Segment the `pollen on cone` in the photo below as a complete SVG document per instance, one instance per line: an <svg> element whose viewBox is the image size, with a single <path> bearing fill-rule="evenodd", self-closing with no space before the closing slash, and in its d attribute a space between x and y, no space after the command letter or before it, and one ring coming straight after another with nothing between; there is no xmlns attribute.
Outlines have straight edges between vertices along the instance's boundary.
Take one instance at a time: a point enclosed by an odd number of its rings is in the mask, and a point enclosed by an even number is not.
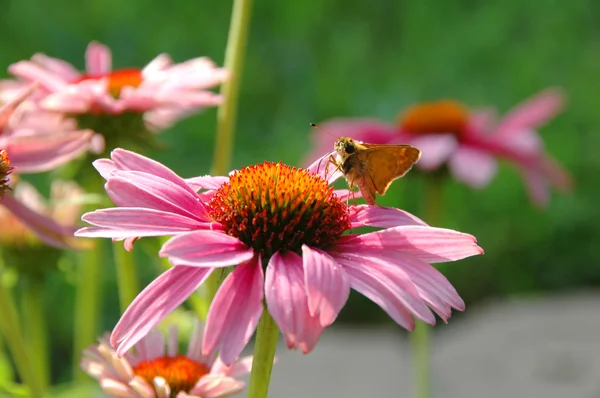
<svg viewBox="0 0 600 398"><path fill-rule="evenodd" d="M10 165L10 160L8 154L5 150L0 149L0 199L5 192L11 189L8 184L9 182L8 178L13 169Z"/></svg>

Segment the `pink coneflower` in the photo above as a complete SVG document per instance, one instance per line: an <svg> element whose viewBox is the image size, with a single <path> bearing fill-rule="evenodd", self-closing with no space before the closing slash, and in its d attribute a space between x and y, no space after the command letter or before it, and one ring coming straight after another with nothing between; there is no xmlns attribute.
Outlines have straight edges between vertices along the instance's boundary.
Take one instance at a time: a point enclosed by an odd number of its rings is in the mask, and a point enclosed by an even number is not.
<svg viewBox="0 0 600 398"><path fill-rule="evenodd" d="M65 248L73 231L73 227L65 227L49 217L34 210L23 203L6 191L11 189L10 173L45 171L61 165L77 156L88 149L88 142L92 132L86 131L63 132L59 129L54 130L52 125L45 125L43 131L31 131L25 128L15 130L10 128L16 107L27 97L32 88L27 88L15 96L0 108L0 206L4 206L14 216L47 244Z"/></svg>
<svg viewBox="0 0 600 398"><path fill-rule="evenodd" d="M549 200L549 184L563 191L570 189L571 177L544 151L541 139L536 130L557 114L562 108L564 102L562 93L555 89L548 89L513 109L500 121L495 121L495 114L492 110L470 111L459 102L448 100L417 104L402 112L396 125L368 119L339 119L321 124L335 135L349 136L360 141L379 144L400 143L409 143L422 150L422 155L416 167L428 172L447 166L454 178L474 188L481 188L488 185L497 172L497 159L505 159L514 164L522 174L533 203L544 206ZM313 159L325 150L332 150L334 138L315 130L317 148L309 158Z"/></svg>
<svg viewBox="0 0 600 398"><path fill-rule="evenodd" d="M124 353L199 287L213 271L233 266L210 305L203 342L204 355L218 350L225 363L231 363L239 354L253 334L263 310L263 301L284 335L289 348L300 348L305 354L313 349L325 327L333 323L353 288L378 304L399 324L408 329L414 328L413 316L431 324L436 323L430 307L445 321L450 317L452 307L463 311L464 303L450 283L430 263L452 261L483 253L473 236L455 231L428 226L416 217L399 209L365 205L349 205L328 186L328 182L310 171L267 162L236 171L229 177L200 177L184 180L161 164L132 152L119 149L112 151L111 160L100 159L93 164L107 181L105 187L109 196L118 207L85 214L81 219L95 226L78 230L77 236L126 239L126 246L130 248L133 240L145 236L175 236L162 247L159 256L168 257L173 266L145 288L124 313L111 335L111 342L119 354ZM371 226L383 229L363 235L347 233L358 226ZM200 187L209 190L198 194Z"/></svg>
<svg viewBox="0 0 600 398"><path fill-rule="evenodd" d="M158 330L153 330L134 346L135 352L129 351L123 356L117 354L108 343L108 338L101 339L99 345L93 346L84 351L84 356L80 364L84 371L97 380L105 393L119 398L166 398L170 397L187 398L212 398L227 397L241 392L246 384L236 378L250 372L253 357L247 357L234 361L229 367L218 358L208 357L201 354L202 329L198 326L193 333L186 354L179 354L177 327L173 326L169 330L167 338Z"/></svg>
<svg viewBox="0 0 600 398"><path fill-rule="evenodd" d="M108 47L92 41L88 46L85 56L86 70L82 73L67 62L41 54L35 54L30 61L20 61L10 66L9 70L19 81L4 81L5 90L11 90L22 82L39 81L40 87L33 97L42 109L61 113L75 117L81 128L89 128L101 134L109 141L108 147L113 148L125 138L133 139L139 144L150 137L146 134L148 130L156 131L170 127L178 120L204 108L220 104L222 97L208 90L223 82L228 74L206 57L192 59L175 65L167 54L161 54L142 69L131 68L112 70L112 54Z"/></svg>
<svg viewBox="0 0 600 398"><path fill-rule="evenodd" d="M0 206L0 246L18 251L25 250L31 252L41 246L40 237L36 235L27 222L29 216L35 220L40 217L45 217L61 228L47 231L45 238L46 243L51 240L53 246L75 248L83 248L84 241L73 237L76 222L82 212L84 192L74 181L53 180L50 189L50 197L47 201L32 185L24 181L16 183L12 192L12 199L18 204L16 208L22 210L16 212L11 208Z"/></svg>

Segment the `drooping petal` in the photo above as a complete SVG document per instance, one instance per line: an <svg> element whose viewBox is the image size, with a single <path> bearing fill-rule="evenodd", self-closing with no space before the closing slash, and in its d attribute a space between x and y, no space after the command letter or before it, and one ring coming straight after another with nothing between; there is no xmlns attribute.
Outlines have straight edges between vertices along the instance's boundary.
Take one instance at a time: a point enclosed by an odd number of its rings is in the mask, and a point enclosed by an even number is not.
<svg viewBox="0 0 600 398"><path fill-rule="evenodd" d="M449 162L449 167L454 177L458 180L476 189L482 188L488 185L497 172L498 167L496 159L489 153L474 147L462 145L451 156Z"/></svg>
<svg viewBox="0 0 600 398"><path fill-rule="evenodd" d="M401 326L409 330L414 328L413 315L430 324L435 324L435 318L426 305L413 282L403 270L397 267L393 267L383 261L348 252L343 253L335 252L331 255L342 265L348 276L351 287L381 307L396 322Z"/></svg>
<svg viewBox="0 0 600 398"><path fill-rule="evenodd" d="M545 177L539 172L535 170L528 170L526 169L521 171L525 184L525 186L533 203L534 204L542 208L547 208L550 198L550 193L549 186Z"/></svg>
<svg viewBox="0 0 600 398"><path fill-rule="evenodd" d="M71 248L66 240L73 236L75 228L61 225L52 219L29 208L18 201L11 195L4 195L0 200L0 205L3 205L10 210L13 215L18 219L44 242L52 246L65 249Z"/></svg>
<svg viewBox="0 0 600 398"><path fill-rule="evenodd" d="M369 248L375 248L396 250L413 256L429 263L453 261L480 254L484 251L476 244L477 240L474 236L456 231L447 229L424 226L399 226L365 234L357 235L352 235L342 241L336 246L336 250L359 253L362 247Z"/></svg>
<svg viewBox="0 0 600 398"><path fill-rule="evenodd" d="M314 316L319 315L320 324L324 327L331 325L335 320L348 299L350 292L350 286L346 275L344 271L331 256L321 250L303 245L302 252L305 287L308 299L309 315Z"/></svg>
<svg viewBox="0 0 600 398"><path fill-rule="evenodd" d="M94 133L90 130L77 130L66 132L55 132L51 134L43 134L12 136L7 137L4 139L0 138L0 146L7 150L10 155L11 162L19 173L33 173L47 171L66 163L84 153L89 147L89 143Z"/></svg>
<svg viewBox="0 0 600 398"><path fill-rule="evenodd" d="M363 226L368 226L384 228L394 227L404 225L428 225L423 221L413 215L400 209L380 206L358 205L356 206L350 206L349 209L351 228L357 228Z"/></svg>
<svg viewBox="0 0 600 398"><path fill-rule="evenodd" d="M198 396L204 398L216 398L229 396L242 391L245 386L244 382L239 381L234 378L223 375L214 375L210 374L202 377L189 393L193 396Z"/></svg>
<svg viewBox="0 0 600 398"><path fill-rule="evenodd" d="M140 293L128 307L115 327L110 338L111 345L117 348L117 352L120 357L143 337L157 324L191 295L206 279L212 272L213 268L206 268L179 266L175 266L159 276Z"/></svg>
<svg viewBox="0 0 600 398"><path fill-rule="evenodd" d="M464 302L460 297L455 289L445 277L445 276L428 263L424 261L403 253L393 250L371 249L361 249L357 257L374 261L380 261L388 265L391 270L398 269L402 274L406 274L415 285L418 295L445 321L450 317L452 307L462 311L466 308Z"/></svg>
<svg viewBox="0 0 600 398"><path fill-rule="evenodd" d="M202 231L196 231L179 235L171 239L163 245L159 253L160 257L168 257L171 264L202 267L223 267L237 265L251 260L254 256L254 250L248 247L238 239L219 231L214 231L204 230Z"/></svg>
<svg viewBox="0 0 600 398"><path fill-rule="evenodd" d="M525 101L518 105L506 115L496 128L493 135L501 136L505 139L509 139L513 135L517 135L523 132L540 126L558 114L564 106L565 98L564 94L559 88L550 88Z"/></svg>
<svg viewBox="0 0 600 398"><path fill-rule="evenodd" d="M246 263L239 265L229 274L220 287L211 304L206 321L203 342L203 355L207 356L217 350L224 363L228 365L234 362L250 339L255 331L263 309L262 302L264 295L264 276L259 257Z"/></svg>
<svg viewBox="0 0 600 398"><path fill-rule="evenodd" d="M324 329L319 320L319 316L311 316L308 307L308 300L304 281L303 258L296 253L288 251L284 254L277 252L271 258L267 267L265 281L265 296L268 310L283 334L288 348L295 349L300 348L304 354L311 351L318 341Z"/></svg>
<svg viewBox="0 0 600 398"><path fill-rule="evenodd" d="M417 136L411 139L411 144L421 151L421 157L416 165L419 169L430 171L438 168L449 159L458 146L458 142L453 134L429 134L427 135Z"/></svg>

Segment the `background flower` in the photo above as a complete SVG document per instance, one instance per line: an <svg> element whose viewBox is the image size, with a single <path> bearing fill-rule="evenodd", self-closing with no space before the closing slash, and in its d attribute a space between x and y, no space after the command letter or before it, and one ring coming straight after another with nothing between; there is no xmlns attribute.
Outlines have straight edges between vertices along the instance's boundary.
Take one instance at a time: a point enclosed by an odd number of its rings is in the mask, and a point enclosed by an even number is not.
<svg viewBox="0 0 600 398"><path fill-rule="evenodd" d="M159 330L153 330L121 358L109 344L107 338L101 339L99 345L93 346L85 350L81 365L84 371L97 380L104 392L112 396L124 398L147 398L176 396L180 398L203 398L207 397L216 398L230 396L241 392L245 386L244 382L237 380L238 377L250 372L253 357L245 357L237 360L228 367L217 356L206 357L201 354L202 329L203 325L197 323L185 355L179 353L178 331L176 326L171 326L166 337Z"/></svg>
<svg viewBox="0 0 600 398"><path fill-rule="evenodd" d="M142 69L130 68L112 70L112 54L108 47L96 42L90 42L85 55L86 70L82 73L65 61L42 54L36 54L28 61L20 61L10 66L9 71L18 79L5 81L0 86L9 94L21 85L39 82L39 88L32 98L41 111L51 111L75 117L79 127L92 129L109 140L108 147L113 149L127 137L139 145L150 139L146 132L162 130L172 126L177 121L206 107L218 105L222 98L209 90L224 81L228 74L206 57L195 58L176 65L166 53L159 55Z"/></svg>
<svg viewBox="0 0 600 398"><path fill-rule="evenodd" d="M308 158L310 162L327 147L332 148L337 136L348 136L363 142L379 144L391 144L408 143L422 150L422 155L416 167L425 171L432 171L446 165L454 178L474 188L481 188L488 185L497 172L497 159L505 159L515 165L522 175L533 202L546 207L549 197L549 186L552 185L564 192L571 188L571 178L565 170L544 151L542 140L536 130L555 116L562 108L564 99L561 92L556 89L548 89L511 110L498 122L493 109L471 111L458 102L447 100L413 105L401 113L397 125L386 124L377 120L361 119L335 119L322 125L331 135L315 129L313 137L317 143L315 151Z"/></svg>

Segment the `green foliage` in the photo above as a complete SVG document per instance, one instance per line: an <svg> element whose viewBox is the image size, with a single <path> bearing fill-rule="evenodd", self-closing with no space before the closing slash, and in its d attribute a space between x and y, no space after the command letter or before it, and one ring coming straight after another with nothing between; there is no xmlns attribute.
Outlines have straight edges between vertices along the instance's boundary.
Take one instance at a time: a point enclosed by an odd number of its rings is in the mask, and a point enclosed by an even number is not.
<svg viewBox="0 0 600 398"><path fill-rule="evenodd" d="M503 166L490 187L477 192L449 180L444 187L443 226L475 234L486 255L440 267L469 303L491 296L600 286L600 268L593 242L600 240L600 185L597 181L600 170L600 158L595 152L600 145L600 100L597 83L600 69L600 2L588 0L485 1L437 2L369 0L307 2L257 1L254 12L241 94L233 167L269 160L299 165L310 144L308 123L335 117L377 117L392 122L402 108L417 101L451 97L473 106L497 106L502 111L548 86L562 86L569 95L569 109L541 131L548 150L574 174L575 192L565 196L554 195L548 211L537 211L529 203L519 177L512 169ZM83 69L83 53L88 42L95 39L112 47L115 67L142 66L160 52L169 52L177 62L204 54L222 63L229 20L230 2L181 0L176 2L97 0L86 1L56 0L52 2L4 0L0 5L0 67L41 52L64 59ZM214 108L182 122L159 137L167 148L150 154L185 177L207 174L212 157L215 125ZM73 290L68 281L58 277L48 279L51 302L56 315L50 318L56 369L68 370L69 343ZM399 205L419 215L424 190L422 180L414 173L395 184L381 203ZM343 312L344 320L374 320L375 306L361 299ZM103 326L110 329L119 314L115 297L106 296ZM115 291L114 270L106 263L105 291ZM145 283L157 273L154 266L142 267ZM47 187L47 179L35 178L36 184ZM150 255L138 264L150 264ZM65 373L53 377L64 381Z"/></svg>

